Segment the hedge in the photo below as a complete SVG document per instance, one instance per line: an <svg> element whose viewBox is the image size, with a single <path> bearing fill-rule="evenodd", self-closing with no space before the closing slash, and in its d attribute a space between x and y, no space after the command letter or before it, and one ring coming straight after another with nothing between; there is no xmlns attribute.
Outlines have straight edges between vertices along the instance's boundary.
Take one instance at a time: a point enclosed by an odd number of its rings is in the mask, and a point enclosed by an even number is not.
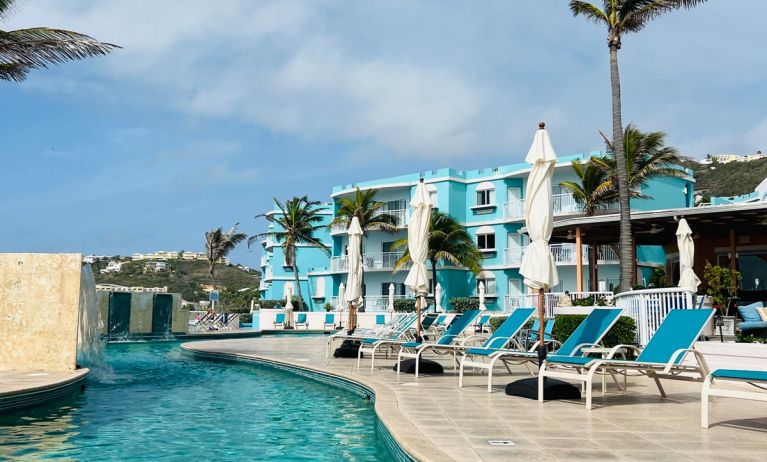
<svg viewBox="0 0 767 462"><path fill-rule="evenodd" d="M458 313L462 313L466 311L475 309L479 309L479 300L475 298L467 297L456 297L448 299L451 307L453 311Z"/></svg>
<svg viewBox="0 0 767 462"><path fill-rule="evenodd" d="M603 338L602 343L605 347L610 347L621 344L636 344L636 325L633 318L622 316L618 320ZM565 341L587 316L585 315L559 315L555 317L555 322L553 330L553 335L561 341Z"/></svg>
<svg viewBox="0 0 767 462"><path fill-rule="evenodd" d="M415 298L410 299L394 299L394 308L395 312L412 312L416 310Z"/></svg>
<svg viewBox="0 0 767 462"><path fill-rule="evenodd" d="M283 308L285 303L285 299L269 299L265 300L260 300L258 303L262 309L273 309L278 308L276 309ZM299 302L299 297L293 297L292 302L294 309L297 310L299 305L298 300Z"/></svg>
<svg viewBox="0 0 767 462"><path fill-rule="evenodd" d="M489 321L490 326L492 330L493 331L497 330L500 325L509 317L507 316L499 316L495 317L492 317Z"/></svg>

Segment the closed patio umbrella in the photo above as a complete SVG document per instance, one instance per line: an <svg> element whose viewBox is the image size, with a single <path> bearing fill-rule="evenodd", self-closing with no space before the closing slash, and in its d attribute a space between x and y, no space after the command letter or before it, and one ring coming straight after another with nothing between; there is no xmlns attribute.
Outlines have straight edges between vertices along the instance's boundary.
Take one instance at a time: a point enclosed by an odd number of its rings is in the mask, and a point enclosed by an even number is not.
<svg viewBox="0 0 767 462"><path fill-rule="evenodd" d="M418 316L417 327L417 336L419 342L421 338L421 310L424 304L424 297L429 293L429 283L427 269L425 264L428 253L429 226L431 213L431 203L422 177L416 187L411 203L413 210L408 225L408 249L412 264L405 281L405 285L413 291L417 298L416 304Z"/></svg>
<svg viewBox="0 0 767 462"><path fill-rule="evenodd" d="M484 311L488 309L485 305L485 286L483 282L480 282L478 286L478 287L479 309Z"/></svg>
<svg viewBox="0 0 767 462"><path fill-rule="evenodd" d="M435 311L438 312L442 312L445 310L444 309L441 304L442 294L442 287L440 283L437 283L435 289Z"/></svg>
<svg viewBox="0 0 767 462"><path fill-rule="evenodd" d="M389 283L389 289L387 311L391 313L395 312L394 307L394 303L395 287L393 283Z"/></svg>
<svg viewBox="0 0 767 462"><path fill-rule="evenodd" d="M349 315L347 328L350 334L356 329L356 310L362 306L364 301L362 293L362 288L363 268L361 250L361 241L363 232L356 215L352 220L347 232L348 236L347 259L348 257L348 269L346 285L345 300L349 307Z"/></svg>
<svg viewBox="0 0 767 462"><path fill-rule="evenodd" d="M679 222L676 234L679 253L680 271L680 277L678 287L692 291L694 294L701 282L693 270L695 245L692 236L692 232L686 220L683 217Z"/></svg>
<svg viewBox="0 0 767 462"><path fill-rule="evenodd" d="M286 311L286 316L285 329L292 329L292 317L293 307L292 303L293 289L293 284L289 282L284 285L284 296L286 300L284 307Z"/></svg>
<svg viewBox="0 0 767 462"><path fill-rule="evenodd" d="M338 302L337 300L336 310L339 311L339 323L338 328L342 328L342 313L346 310L345 299L345 283L341 282L338 289Z"/></svg>

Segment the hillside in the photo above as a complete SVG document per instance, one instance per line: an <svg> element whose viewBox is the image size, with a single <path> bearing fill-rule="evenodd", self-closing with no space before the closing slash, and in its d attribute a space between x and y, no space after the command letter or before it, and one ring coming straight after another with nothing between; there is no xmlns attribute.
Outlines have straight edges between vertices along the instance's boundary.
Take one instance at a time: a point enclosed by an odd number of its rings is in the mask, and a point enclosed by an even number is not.
<svg viewBox="0 0 767 462"><path fill-rule="evenodd" d="M143 274L143 268L146 261L129 261L124 264L121 272L105 274L99 274L99 270L107 265L101 261L94 263L93 268L97 283L114 284L130 286L159 287L167 285L169 292L181 293L185 300L194 301L207 300L208 296L202 289L202 285L210 284L207 261L167 260L171 271L163 273L153 273ZM261 275L257 272L249 272L237 267L218 265L216 269L216 280L217 286L226 292L234 292L247 287L257 293Z"/></svg>
<svg viewBox="0 0 767 462"><path fill-rule="evenodd" d="M767 159L762 159L749 162L731 162L726 164L714 163L707 166L694 161L685 162L685 166L693 169L696 182L695 188L698 192L705 190L704 197L717 196L732 196L751 193L755 188L767 175Z"/></svg>

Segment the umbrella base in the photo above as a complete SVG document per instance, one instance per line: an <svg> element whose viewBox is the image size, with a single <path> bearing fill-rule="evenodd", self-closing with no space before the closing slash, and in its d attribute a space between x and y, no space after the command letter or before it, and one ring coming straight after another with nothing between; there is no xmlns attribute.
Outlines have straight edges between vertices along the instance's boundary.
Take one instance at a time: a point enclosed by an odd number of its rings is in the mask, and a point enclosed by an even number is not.
<svg viewBox="0 0 767 462"><path fill-rule="evenodd" d="M358 341L348 340L343 340L342 345L335 350L333 356L337 358L357 358L359 352L360 344Z"/></svg>
<svg viewBox="0 0 767 462"><path fill-rule="evenodd" d="M445 369L437 362L426 359L420 359L419 364L419 374L443 374ZM400 362L400 372L411 374L415 374L416 359L408 359ZM397 364L392 368L397 372Z"/></svg>
<svg viewBox="0 0 767 462"><path fill-rule="evenodd" d="M544 391L543 395L546 400L580 400L581 396L580 389L574 385L560 380L549 378L544 378ZM537 400L538 398L538 377L530 378L518 380L507 385L505 391L507 395L520 397Z"/></svg>
<svg viewBox="0 0 767 462"><path fill-rule="evenodd" d="M295 328L292 326L285 326L284 325L283 330L292 330Z"/></svg>

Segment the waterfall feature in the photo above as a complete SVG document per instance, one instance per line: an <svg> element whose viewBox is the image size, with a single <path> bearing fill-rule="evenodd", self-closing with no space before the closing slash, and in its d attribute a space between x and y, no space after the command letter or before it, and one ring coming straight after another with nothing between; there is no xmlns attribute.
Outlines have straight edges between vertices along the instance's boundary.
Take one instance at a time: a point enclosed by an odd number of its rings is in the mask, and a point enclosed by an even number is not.
<svg viewBox="0 0 767 462"><path fill-rule="evenodd" d="M90 265L86 264L82 267L80 288L79 325L77 352L77 364L91 369L91 375L98 380L108 379L112 374L112 369L106 362L104 355L105 340L102 339L101 334L104 324L101 318L101 314L96 302L96 294L95 279Z"/></svg>

